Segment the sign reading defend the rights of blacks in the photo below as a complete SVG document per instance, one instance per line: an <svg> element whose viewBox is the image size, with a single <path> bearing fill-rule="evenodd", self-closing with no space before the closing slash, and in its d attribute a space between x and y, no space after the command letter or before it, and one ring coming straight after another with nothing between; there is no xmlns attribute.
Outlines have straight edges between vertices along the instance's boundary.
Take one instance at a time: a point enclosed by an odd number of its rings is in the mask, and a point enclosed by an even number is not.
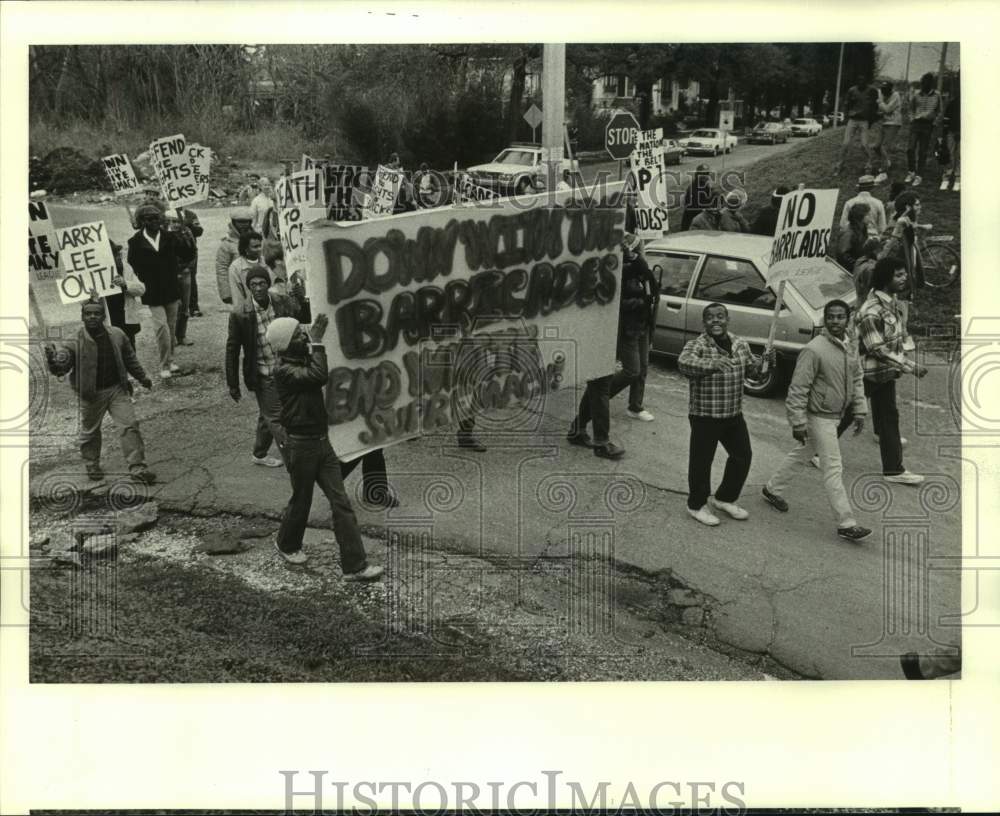
<svg viewBox="0 0 1000 816"><path fill-rule="evenodd" d="M828 274L828 267L825 260L828 250L839 190L803 189L786 194L783 198L779 212L767 278L769 286L785 280Z"/></svg>
<svg viewBox="0 0 1000 816"><path fill-rule="evenodd" d="M172 208L185 207L206 199L208 194L208 185L200 183L191 160L186 141L182 134L157 139L149 145L150 159L160 184L165 199Z"/></svg>
<svg viewBox="0 0 1000 816"><path fill-rule="evenodd" d="M330 373L325 396L331 422L330 439L340 457L347 460L420 434L441 433L465 416L502 416L504 431L537 420L546 394L556 388L573 386L614 371L624 218L619 182L594 207L564 207L572 193L556 192L535 196L529 209L504 200L489 209L437 208L351 224L318 221L307 227L308 285L313 314L326 313L331 323L325 337Z"/></svg>

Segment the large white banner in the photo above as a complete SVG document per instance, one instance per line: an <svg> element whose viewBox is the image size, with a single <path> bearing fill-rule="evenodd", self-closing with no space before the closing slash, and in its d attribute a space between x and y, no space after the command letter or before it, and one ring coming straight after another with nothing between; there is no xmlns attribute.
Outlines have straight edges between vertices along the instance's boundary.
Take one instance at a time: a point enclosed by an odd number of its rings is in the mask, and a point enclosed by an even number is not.
<svg viewBox="0 0 1000 816"><path fill-rule="evenodd" d="M331 324L324 341L331 370L325 400L331 422L330 441L344 460L419 435L445 432L461 418L475 416L481 427L493 418L501 432L537 427L546 393L614 372L624 216L619 182L589 207L564 206L572 194L560 191L491 203L488 208L437 208L352 224L317 221L307 227L307 280L313 315L327 313Z"/></svg>
<svg viewBox="0 0 1000 816"><path fill-rule="evenodd" d="M839 190L833 189L803 189L794 191L783 196L776 227L767 279L772 286L782 281L817 276L827 273L829 268L825 260L828 251Z"/></svg>
<svg viewBox="0 0 1000 816"><path fill-rule="evenodd" d="M286 269L289 275L295 274L305 278L306 257L304 225L314 220L326 218L327 212L324 187L325 181L322 169L312 169L293 173L280 179L274 187L279 218L279 232L282 244Z"/></svg>
<svg viewBox="0 0 1000 816"><path fill-rule="evenodd" d="M636 233L640 238L651 239L663 237L668 229L668 215L665 164L665 154L662 142L662 127L654 130L640 131L630 158L630 182L636 193L635 213L636 217Z"/></svg>

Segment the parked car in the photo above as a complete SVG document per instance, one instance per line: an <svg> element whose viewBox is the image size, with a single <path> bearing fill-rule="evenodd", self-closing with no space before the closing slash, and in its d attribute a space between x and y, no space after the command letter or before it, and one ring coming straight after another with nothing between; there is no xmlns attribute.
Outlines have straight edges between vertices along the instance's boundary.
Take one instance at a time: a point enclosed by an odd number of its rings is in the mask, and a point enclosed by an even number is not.
<svg viewBox="0 0 1000 816"><path fill-rule="evenodd" d="M730 133L726 133L718 129L699 129L694 131L687 137L679 140L679 144L683 147L687 154L704 153L715 155L722 153L730 153L738 143L738 138Z"/></svg>
<svg viewBox="0 0 1000 816"><path fill-rule="evenodd" d="M761 122L754 128L746 138L747 143L774 144L787 142L790 131L782 123L774 122Z"/></svg>
<svg viewBox="0 0 1000 816"><path fill-rule="evenodd" d="M679 144L677 140L671 139L663 139L665 162L666 165L680 164L685 151L683 147Z"/></svg>
<svg viewBox="0 0 1000 816"><path fill-rule="evenodd" d="M542 146L534 143L514 143L495 157L492 162L468 167L466 172L470 175L475 184L495 191L501 194L522 193L531 188L536 177L544 177L545 169L541 164ZM579 162L575 159L568 159L564 155L560 163L560 175L563 170L569 170L575 174L579 173Z"/></svg>
<svg viewBox="0 0 1000 816"><path fill-rule="evenodd" d="M791 134L794 136L814 136L820 133L823 129L821 124L814 119L810 118L797 118L792 120L791 125Z"/></svg>
<svg viewBox="0 0 1000 816"><path fill-rule="evenodd" d="M825 114L822 119L823 128L833 126L834 118L833 114ZM843 112L838 112L836 115L837 124L843 124L844 120L844 116Z"/></svg>
<svg viewBox="0 0 1000 816"><path fill-rule="evenodd" d="M724 303L728 309L730 331L746 340L757 354L766 344L776 299L775 292L764 282L773 239L766 236L727 232L687 231L652 241L645 248L646 259L660 283L661 292L653 343L653 352L677 358L686 343L703 331L702 309L711 302ZM779 363L760 378L745 381L745 393L763 397L776 390L786 381L803 346L822 329L822 310L825 303L837 297L852 305L856 299L853 280L849 273L830 258L825 258L826 268L822 276L807 282L788 282L774 338Z"/></svg>

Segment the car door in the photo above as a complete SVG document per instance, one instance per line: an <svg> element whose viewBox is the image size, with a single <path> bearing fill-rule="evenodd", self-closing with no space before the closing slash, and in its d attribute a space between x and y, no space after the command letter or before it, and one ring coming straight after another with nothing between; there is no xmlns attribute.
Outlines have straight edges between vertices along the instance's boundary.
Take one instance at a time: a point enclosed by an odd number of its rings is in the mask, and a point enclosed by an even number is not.
<svg viewBox="0 0 1000 816"><path fill-rule="evenodd" d="M658 305L653 342L654 351L675 356L680 354L685 343L694 336L688 332L686 317L690 284L702 256L697 254L676 251L646 250L647 262L660 285L660 301Z"/></svg>
<svg viewBox="0 0 1000 816"><path fill-rule="evenodd" d="M686 322L686 335L691 336L703 331L702 310L710 303L717 302L725 305L729 314L729 330L731 334L741 337L757 348L765 346L776 299L774 292L766 285L762 274L750 260L719 255L707 255L699 269L688 304ZM779 322L792 314L784 303L779 316Z"/></svg>

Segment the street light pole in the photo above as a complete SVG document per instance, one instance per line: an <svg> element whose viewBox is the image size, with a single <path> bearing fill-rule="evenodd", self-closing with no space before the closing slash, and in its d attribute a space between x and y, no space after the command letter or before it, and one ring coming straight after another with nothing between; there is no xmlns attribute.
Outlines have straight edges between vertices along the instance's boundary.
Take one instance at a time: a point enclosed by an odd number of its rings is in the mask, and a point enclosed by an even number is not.
<svg viewBox="0 0 1000 816"><path fill-rule="evenodd" d="M545 43L543 47L543 109L542 132L543 158L548 161L547 170L547 189L553 190L558 182L557 170L560 166L563 154L565 107L565 43Z"/></svg>
<svg viewBox="0 0 1000 816"><path fill-rule="evenodd" d="M833 127L837 126L839 119L839 103L844 53L844 43L842 42L840 46L837 76L835 94L835 104L833 118Z"/></svg>
<svg viewBox="0 0 1000 816"><path fill-rule="evenodd" d="M942 46L937 81L937 91L940 97L943 87L943 78L946 65L946 58L948 43L943 41Z"/></svg>
<svg viewBox="0 0 1000 816"><path fill-rule="evenodd" d="M904 77L907 87L909 87L909 79L910 61L912 49L912 42L908 43L906 64L905 77Z"/></svg>

